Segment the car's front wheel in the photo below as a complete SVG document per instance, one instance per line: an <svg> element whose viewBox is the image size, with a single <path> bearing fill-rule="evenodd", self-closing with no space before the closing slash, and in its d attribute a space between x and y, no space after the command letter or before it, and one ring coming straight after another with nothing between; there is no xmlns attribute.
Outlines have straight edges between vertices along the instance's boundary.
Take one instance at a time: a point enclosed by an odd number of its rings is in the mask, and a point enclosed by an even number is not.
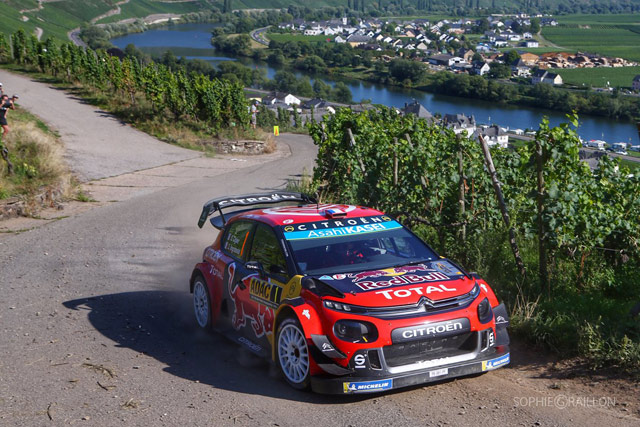
<svg viewBox="0 0 640 427"><path fill-rule="evenodd" d="M211 306L209 293L205 279L200 274L194 279L193 292L193 302L195 318L199 326L204 329L210 329L211 325Z"/></svg>
<svg viewBox="0 0 640 427"><path fill-rule="evenodd" d="M310 359L309 350L305 336L299 323L295 318L289 317L282 321L279 325L276 338L277 352L277 362L279 367L287 382L293 387L300 390L308 388L310 383Z"/></svg>

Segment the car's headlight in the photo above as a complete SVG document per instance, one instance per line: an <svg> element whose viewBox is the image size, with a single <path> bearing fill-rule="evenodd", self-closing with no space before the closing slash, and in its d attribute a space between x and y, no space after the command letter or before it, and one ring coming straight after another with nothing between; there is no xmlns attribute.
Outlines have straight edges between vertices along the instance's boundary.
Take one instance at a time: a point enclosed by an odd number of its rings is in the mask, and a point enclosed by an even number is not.
<svg viewBox="0 0 640 427"><path fill-rule="evenodd" d="M480 291L480 287L477 282L476 282L469 294L471 298L475 298L474 299L479 295Z"/></svg>
<svg viewBox="0 0 640 427"><path fill-rule="evenodd" d="M366 343L374 341L378 338L378 333L376 328L373 324L364 321L346 320L339 320L334 325L334 332L335 336L342 340L354 343L359 343L364 342Z"/></svg>
<svg viewBox="0 0 640 427"><path fill-rule="evenodd" d="M349 312L353 311L350 305L337 302L328 300L325 300L324 303L325 307L335 310L340 311Z"/></svg>

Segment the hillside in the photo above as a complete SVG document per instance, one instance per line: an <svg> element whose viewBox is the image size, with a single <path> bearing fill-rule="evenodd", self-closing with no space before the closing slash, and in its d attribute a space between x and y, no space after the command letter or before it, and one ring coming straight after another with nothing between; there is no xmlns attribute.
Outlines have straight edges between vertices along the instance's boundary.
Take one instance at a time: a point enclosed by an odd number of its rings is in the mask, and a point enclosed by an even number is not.
<svg viewBox="0 0 640 427"><path fill-rule="evenodd" d="M199 11L210 3L205 0L195 0L188 2L168 2L153 0L132 0L128 2L120 0L58 0L54 1L44 0L3 0L0 4L0 31L6 34L10 34L21 28L30 33L36 33L36 28L42 29L42 37L52 37L67 40L67 31L80 26L114 9L120 4L124 18L141 17L158 13L185 13Z"/></svg>
<svg viewBox="0 0 640 427"><path fill-rule="evenodd" d="M0 31L8 35L22 27L28 33L41 33L42 37L53 37L66 40L68 31L98 18L103 17L97 22L106 23L126 19L164 13L181 14L214 8L223 9L224 0L193 0L189 1L161 0L0 0ZM382 15L418 15L436 12L445 12L460 15L471 15L480 13L533 11L570 13L603 13L640 12L640 0L628 0L623 3L613 0L532 0L525 2L514 0L481 0L452 3L446 0L277 0L231 0L231 9L259 9L282 8L294 5L301 7L317 8L328 6L351 6L360 9L363 1L366 10L371 11L382 8Z"/></svg>

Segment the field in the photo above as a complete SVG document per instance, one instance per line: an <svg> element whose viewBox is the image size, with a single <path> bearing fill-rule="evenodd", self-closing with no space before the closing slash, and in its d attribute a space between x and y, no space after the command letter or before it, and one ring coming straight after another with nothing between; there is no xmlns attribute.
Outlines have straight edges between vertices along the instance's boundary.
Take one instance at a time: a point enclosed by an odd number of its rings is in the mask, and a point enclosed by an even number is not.
<svg viewBox="0 0 640 427"><path fill-rule="evenodd" d="M136 0L120 6L121 10L120 14L111 16L101 20L97 23L110 23L119 21L124 19L140 17L145 17L152 14L160 14L164 13L181 14L196 12L204 8L200 1L192 1L167 3L149 0Z"/></svg>
<svg viewBox="0 0 640 427"><path fill-rule="evenodd" d="M593 87L605 87L608 81L611 87L617 87L630 88L634 77L640 74L640 66L635 67L629 67L615 68L603 67L599 68L563 69L553 70L562 76L564 83L569 84L578 85L587 84Z"/></svg>
<svg viewBox="0 0 640 427"><path fill-rule="evenodd" d="M577 24L581 25L602 24L611 24L615 25L626 24L640 24L640 15L636 14L612 14L596 15L590 14L588 15L576 14L572 15L558 16L557 19L560 24Z"/></svg>
<svg viewBox="0 0 640 427"><path fill-rule="evenodd" d="M317 8L327 6L345 6L347 1L341 0L298 0L294 1L288 0L234 0L232 6L235 9L253 9L276 8L286 8L293 4L304 7Z"/></svg>
<svg viewBox="0 0 640 427"><path fill-rule="evenodd" d="M544 27L541 34L551 42L568 50L576 50L608 56L619 57L640 62L640 15L624 15L578 15L566 16L559 18L560 25L556 27Z"/></svg>
<svg viewBox="0 0 640 427"><path fill-rule="evenodd" d="M302 34L291 34L283 33L285 34L275 33L267 33L266 36L268 39L280 42L295 41L319 42L323 42L329 40L333 40L336 36L326 36L322 35L310 36L306 36Z"/></svg>

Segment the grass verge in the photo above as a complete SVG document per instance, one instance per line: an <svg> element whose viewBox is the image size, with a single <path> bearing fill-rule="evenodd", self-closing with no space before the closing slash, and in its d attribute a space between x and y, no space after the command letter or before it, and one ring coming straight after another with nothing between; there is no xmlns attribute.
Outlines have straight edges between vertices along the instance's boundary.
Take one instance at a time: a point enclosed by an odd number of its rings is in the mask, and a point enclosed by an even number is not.
<svg viewBox="0 0 640 427"><path fill-rule="evenodd" d="M8 165L4 160L0 160L0 200L18 196L27 198L27 200L45 188L58 188L68 195L72 187L68 170L63 158L63 148L57 134L53 132L39 119L22 108L18 107L7 115L11 130L2 142L8 150L9 158L14 168L13 174L9 174Z"/></svg>

